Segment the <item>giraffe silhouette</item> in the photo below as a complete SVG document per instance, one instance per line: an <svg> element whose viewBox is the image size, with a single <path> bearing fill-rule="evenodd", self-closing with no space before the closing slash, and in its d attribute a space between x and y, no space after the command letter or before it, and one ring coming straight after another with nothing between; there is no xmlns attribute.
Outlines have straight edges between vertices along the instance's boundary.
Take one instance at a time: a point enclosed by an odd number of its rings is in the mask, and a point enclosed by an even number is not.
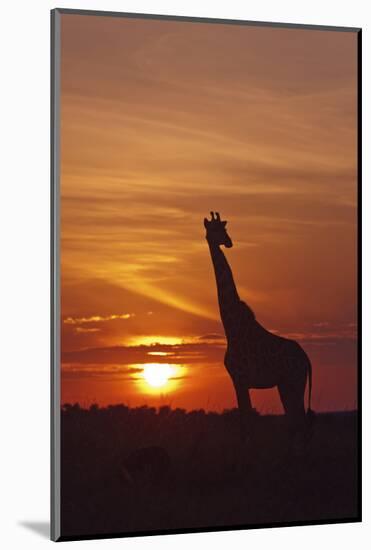
<svg viewBox="0 0 371 550"><path fill-rule="evenodd" d="M251 308L239 298L231 269L221 247L231 248L233 244L226 230L227 222L221 220L219 213L211 212L211 220L204 219L207 240L215 273L220 314L227 341L227 348L224 361L225 366L232 380L236 394L240 418L241 431L243 438L249 437L252 408L249 392L250 389L263 389L277 387L283 407L289 423L289 430L292 437L305 433L311 419L314 414L311 409L312 371L311 362L303 349L296 341L279 336L268 331L257 321ZM304 396L307 378L309 385L307 414L305 411Z"/></svg>

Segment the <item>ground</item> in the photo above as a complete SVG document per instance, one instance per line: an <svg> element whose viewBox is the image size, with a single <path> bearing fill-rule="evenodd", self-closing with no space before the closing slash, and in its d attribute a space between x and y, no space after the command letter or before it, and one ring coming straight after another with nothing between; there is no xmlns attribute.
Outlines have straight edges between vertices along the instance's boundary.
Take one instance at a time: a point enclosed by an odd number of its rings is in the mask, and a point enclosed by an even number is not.
<svg viewBox="0 0 371 550"><path fill-rule="evenodd" d="M104 534L200 529L313 521L358 519L357 444L357 413L316 414L313 435L305 450L290 453L284 416L256 416L252 419L253 431L250 441L243 446L240 441L237 410L232 410L219 414L162 407L159 411L146 407L133 409L123 406L81 408L77 405L65 405L62 410L62 537L73 537Z"/></svg>

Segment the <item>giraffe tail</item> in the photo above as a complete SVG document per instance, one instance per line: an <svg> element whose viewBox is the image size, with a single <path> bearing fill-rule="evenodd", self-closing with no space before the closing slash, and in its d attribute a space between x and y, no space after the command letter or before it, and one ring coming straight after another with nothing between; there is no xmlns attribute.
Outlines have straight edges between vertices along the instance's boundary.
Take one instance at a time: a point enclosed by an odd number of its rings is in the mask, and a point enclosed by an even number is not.
<svg viewBox="0 0 371 550"><path fill-rule="evenodd" d="M312 365L310 360L308 356L307 365L308 371L307 376L308 374L308 403L307 416L308 420L314 420L315 414L313 410L311 408L311 404L312 384Z"/></svg>

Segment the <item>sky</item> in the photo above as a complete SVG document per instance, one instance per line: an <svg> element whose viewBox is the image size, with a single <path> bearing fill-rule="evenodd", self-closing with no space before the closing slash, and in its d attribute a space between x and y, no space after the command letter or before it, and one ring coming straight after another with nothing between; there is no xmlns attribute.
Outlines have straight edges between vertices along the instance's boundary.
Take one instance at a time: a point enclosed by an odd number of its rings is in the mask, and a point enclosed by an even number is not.
<svg viewBox="0 0 371 550"><path fill-rule="evenodd" d="M143 405L219 410L236 406L233 386L222 363L226 344L219 316L214 276L202 219L212 210L220 211L235 246L226 251L241 298L251 306L259 322L275 333L298 340L313 363L313 405L316 410L354 409L357 404L356 328L357 120L357 40L356 33L312 30L62 14L61 19L61 284L62 402ZM282 412L276 389L252 391L253 404L261 413Z"/></svg>

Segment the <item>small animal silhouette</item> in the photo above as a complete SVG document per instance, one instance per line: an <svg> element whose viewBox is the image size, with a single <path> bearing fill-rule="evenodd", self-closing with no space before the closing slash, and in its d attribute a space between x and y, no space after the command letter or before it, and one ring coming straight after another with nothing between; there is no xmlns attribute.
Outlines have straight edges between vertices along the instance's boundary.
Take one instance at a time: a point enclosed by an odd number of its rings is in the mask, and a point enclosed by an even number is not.
<svg viewBox="0 0 371 550"><path fill-rule="evenodd" d="M207 240L215 273L220 314L227 340L227 347L224 363L234 385L240 414L241 430L244 439L249 433L249 418L252 414L252 409L249 390L254 388L259 389L277 387L288 420L292 437L304 432L314 414L311 409L312 371L311 362L303 349L296 341L279 336L268 331L257 321L251 308L240 299L234 281L231 269L221 247L231 248L233 244L226 230L227 222L221 220L219 213L211 212L211 220L204 219ZM304 404L304 395L307 377L309 381L308 410L306 416Z"/></svg>
<svg viewBox="0 0 371 550"><path fill-rule="evenodd" d="M171 460L168 453L164 448L157 446L150 446L137 449L130 453L123 461L121 467L121 475L124 481L132 485L161 483L170 475L171 469Z"/></svg>

